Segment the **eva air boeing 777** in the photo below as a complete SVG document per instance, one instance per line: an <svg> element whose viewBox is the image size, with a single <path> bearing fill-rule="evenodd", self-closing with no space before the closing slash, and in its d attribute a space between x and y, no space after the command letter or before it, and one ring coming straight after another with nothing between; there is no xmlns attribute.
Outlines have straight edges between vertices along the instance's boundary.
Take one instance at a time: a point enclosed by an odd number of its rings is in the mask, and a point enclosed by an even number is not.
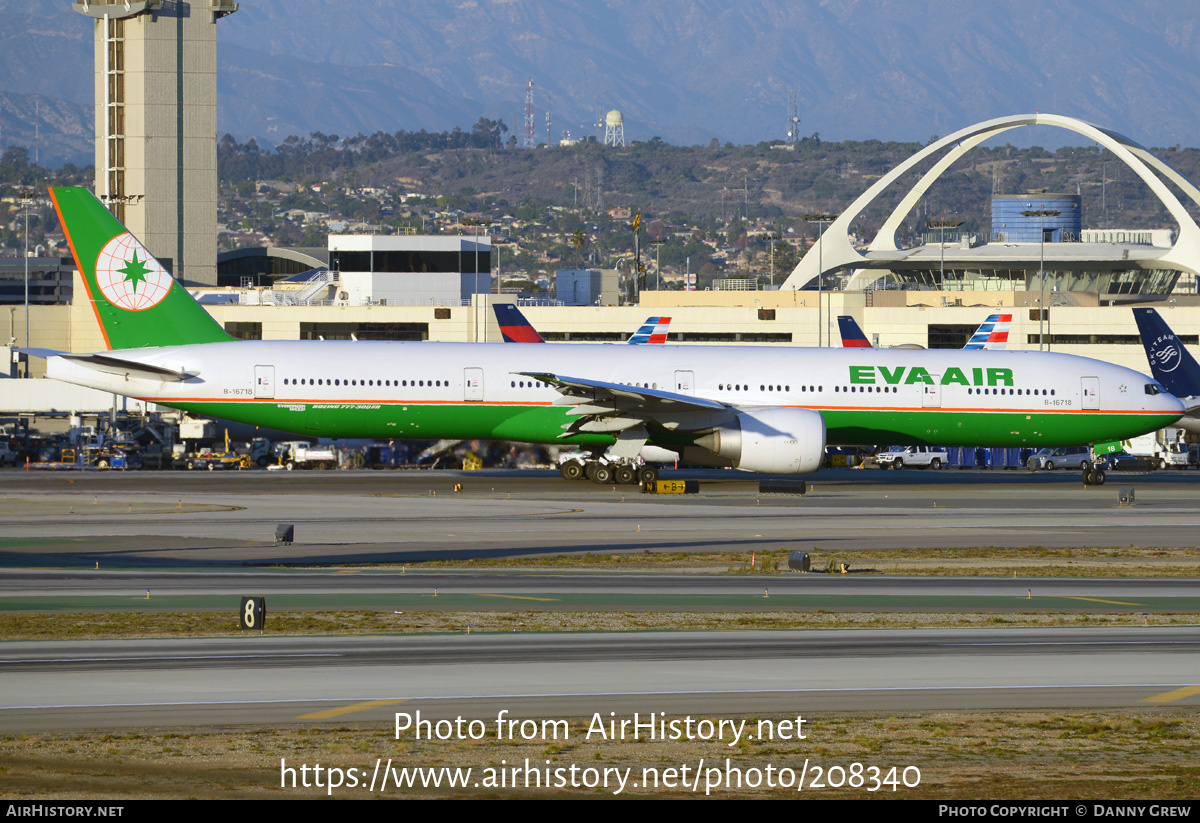
<svg viewBox="0 0 1200 823"><path fill-rule="evenodd" d="M1150 378L1129 369L1075 356L1034 352L756 347L328 341L241 341L230 337L86 188L53 188L51 193L109 351L90 354L64 354L49 358L48 376L205 415L322 437L496 439L576 446L610 459L588 466L593 480L635 480L634 459L657 448L676 453L689 463L793 475L817 470L828 444L922 444L1044 447L1091 444L1128 438L1169 425L1184 412L1181 403Z"/></svg>

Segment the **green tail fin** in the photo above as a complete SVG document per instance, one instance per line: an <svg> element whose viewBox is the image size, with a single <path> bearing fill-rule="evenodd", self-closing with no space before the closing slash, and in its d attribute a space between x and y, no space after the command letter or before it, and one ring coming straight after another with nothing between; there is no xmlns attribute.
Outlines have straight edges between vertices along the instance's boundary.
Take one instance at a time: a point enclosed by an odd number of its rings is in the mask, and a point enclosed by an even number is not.
<svg viewBox="0 0 1200 823"><path fill-rule="evenodd" d="M117 349L229 341L233 339L222 328L100 202L90 191L81 187L52 187L50 191L63 229L87 289L98 322L109 349Z"/></svg>

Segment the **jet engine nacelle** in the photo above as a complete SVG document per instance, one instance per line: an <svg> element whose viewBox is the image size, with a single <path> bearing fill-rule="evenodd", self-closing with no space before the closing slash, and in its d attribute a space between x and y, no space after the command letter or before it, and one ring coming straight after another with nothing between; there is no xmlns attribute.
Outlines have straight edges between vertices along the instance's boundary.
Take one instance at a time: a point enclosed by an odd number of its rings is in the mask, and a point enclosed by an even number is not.
<svg viewBox="0 0 1200 823"><path fill-rule="evenodd" d="M777 474L802 474L816 471L821 467L826 441L825 420L820 413L812 410L784 408L766 408L738 413L732 423L723 425L696 440L696 445L725 460L738 470Z"/></svg>

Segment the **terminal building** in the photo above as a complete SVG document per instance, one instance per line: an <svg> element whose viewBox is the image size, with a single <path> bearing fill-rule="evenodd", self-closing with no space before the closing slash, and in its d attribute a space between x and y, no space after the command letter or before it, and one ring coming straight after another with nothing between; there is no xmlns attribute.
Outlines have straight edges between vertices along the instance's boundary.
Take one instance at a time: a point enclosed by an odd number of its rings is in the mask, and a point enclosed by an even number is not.
<svg viewBox="0 0 1200 823"><path fill-rule="evenodd" d="M580 275L578 290L586 295L586 305L525 305L521 310L548 341L585 342L620 341L652 314L671 315L669 342L693 345L839 346L837 316L852 315L875 345L959 348L988 315L1001 309L1012 312L1009 349L1049 349L1148 370L1130 306L1155 305L1187 346L1195 346L1200 335L1200 295L1196 294L1200 257L1200 229L1156 174L1163 175L1198 206L1200 190L1136 144L1078 121L1041 114L999 119L974 126L922 150L920 160L938 148L952 158L989 135L1034 122L1069 127L1101 142L1127 161L1164 202L1176 225L1152 230L1095 229L1076 223L1039 226L1030 240L1030 219L1010 214L1055 202L1060 212L1073 209L1074 195L1020 195L997 199L1013 204L987 239L948 233L907 249L895 242L896 229L929 185L953 160L937 160L869 243L853 245L847 236L851 220L901 174L889 172L832 222L778 290L641 291L638 306L605 299L605 273ZM494 293L491 250L486 238L332 235L326 249L235 251L221 256L222 286L189 286L230 334L253 339L377 339L496 342L502 339L489 303L517 298ZM53 264L44 276L53 282L54 301L30 305L31 345L82 353L106 348L76 272L69 288ZM0 334L23 343L23 317L8 265L9 286L0 291ZM571 277L565 273L559 283L562 300ZM30 368L35 377L44 366L35 359Z"/></svg>

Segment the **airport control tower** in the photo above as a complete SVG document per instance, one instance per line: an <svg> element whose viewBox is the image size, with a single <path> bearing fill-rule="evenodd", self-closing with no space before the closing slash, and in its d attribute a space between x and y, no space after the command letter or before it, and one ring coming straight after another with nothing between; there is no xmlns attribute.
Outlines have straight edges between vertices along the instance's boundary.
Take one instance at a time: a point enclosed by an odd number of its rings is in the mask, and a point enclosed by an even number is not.
<svg viewBox="0 0 1200 823"><path fill-rule="evenodd" d="M94 19L95 40L96 148L96 193L118 218L181 280L216 285L216 207L217 203L216 122L216 21L238 9L238 3L227 0L80 0L72 4L75 11Z"/></svg>

